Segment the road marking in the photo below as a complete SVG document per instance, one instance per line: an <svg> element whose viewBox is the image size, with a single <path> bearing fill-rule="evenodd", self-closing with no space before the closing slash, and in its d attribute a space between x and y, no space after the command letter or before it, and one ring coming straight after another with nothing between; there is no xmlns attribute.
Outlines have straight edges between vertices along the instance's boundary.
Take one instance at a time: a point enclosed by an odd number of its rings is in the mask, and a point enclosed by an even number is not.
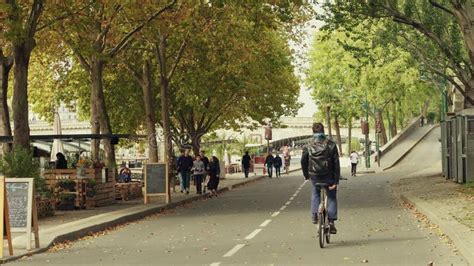
<svg viewBox="0 0 474 266"><path fill-rule="evenodd" d="M274 213L273 212L272 217L275 217L281 213L278 211Z"/></svg>
<svg viewBox="0 0 474 266"><path fill-rule="evenodd" d="M250 240L255 237L255 236L259 233L264 229L257 229L255 230L250 234L243 239L247 240Z"/></svg>
<svg viewBox="0 0 474 266"><path fill-rule="evenodd" d="M287 206L285 205L281 207L280 210L281 211L285 210Z"/></svg>
<svg viewBox="0 0 474 266"><path fill-rule="evenodd" d="M230 257L234 255L236 253L242 248L246 245L244 244L238 244L235 246L225 254L224 253L223 257Z"/></svg>
<svg viewBox="0 0 474 266"><path fill-rule="evenodd" d="M296 197L298 194L298 193L296 193L292 195L294 196L292 197Z"/></svg>
<svg viewBox="0 0 474 266"><path fill-rule="evenodd" d="M291 201L294 200L294 197L291 197L290 199Z"/></svg>
<svg viewBox="0 0 474 266"><path fill-rule="evenodd" d="M291 201L288 201L284 204L287 205L291 204Z"/></svg>
<svg viewBox="0 0 474 266"><path fill-rule="evenodd" d="M210 266L218 266L222 263L220 262L213 262L215 263L211 263Z"/></svg>
<svg viewBox="0 0 474 266"><path fill-rule="evenodd" d="M267 219L269 220L264 221L260 226L261 227L265 227L273 220Z"/></svg>

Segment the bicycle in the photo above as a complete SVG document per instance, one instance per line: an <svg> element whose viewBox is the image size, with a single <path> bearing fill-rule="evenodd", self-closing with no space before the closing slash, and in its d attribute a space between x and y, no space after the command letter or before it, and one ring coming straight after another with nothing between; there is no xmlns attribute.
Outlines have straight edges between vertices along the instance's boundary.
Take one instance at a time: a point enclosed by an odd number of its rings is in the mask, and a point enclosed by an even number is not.
<svg viewBox="0 0 474 266"><path fill-rule="evenodd" d="M327 213L327 207L328 201L327 196L327 192L329 184L325 183L316 183L316 187L317 186L321 187L320 202L318 212L318 233L319 243L321 248L324 248L325 244L325 241L328 245L330 242L330 228L329 221ZM338 179L343 180L347 180L347 178L341 177Z"/></svg>

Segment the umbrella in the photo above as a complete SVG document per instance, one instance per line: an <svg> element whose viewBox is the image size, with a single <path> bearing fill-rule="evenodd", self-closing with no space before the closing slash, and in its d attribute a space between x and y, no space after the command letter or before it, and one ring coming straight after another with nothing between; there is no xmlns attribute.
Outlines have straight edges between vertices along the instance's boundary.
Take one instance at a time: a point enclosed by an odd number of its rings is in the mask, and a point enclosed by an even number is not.
<svg viewBox="0 0 474 266"><path fill-rule="evenodd" d="M56 154L59 153L63 153L64 155L64 150L62 142L60 139L54 139L51 152L51 161L55 161L56 159ZM53 129L53 134L56 135L61 135L62 133L60 117L58 112L55 112L54 116Z"/></svg>

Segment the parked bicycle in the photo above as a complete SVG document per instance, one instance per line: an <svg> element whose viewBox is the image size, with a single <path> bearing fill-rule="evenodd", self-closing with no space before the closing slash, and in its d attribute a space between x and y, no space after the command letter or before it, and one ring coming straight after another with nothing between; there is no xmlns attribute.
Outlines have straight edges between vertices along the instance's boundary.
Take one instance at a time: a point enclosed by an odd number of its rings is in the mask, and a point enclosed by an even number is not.
<svg viewBox="0 0 474 266"><path fill-rule="evenodd" d="M329 221L327 213L327 207L328 201L327 196L327 192L329 184L325 183L317 183L316 186L320 186L321 188L321 199L318 211L318 223L317 227L319 242L321 248L324 248L325 244L329 244L330 242L330 228ZM347 180L347 178L341 177L340 176L339 180Z"/></svg>

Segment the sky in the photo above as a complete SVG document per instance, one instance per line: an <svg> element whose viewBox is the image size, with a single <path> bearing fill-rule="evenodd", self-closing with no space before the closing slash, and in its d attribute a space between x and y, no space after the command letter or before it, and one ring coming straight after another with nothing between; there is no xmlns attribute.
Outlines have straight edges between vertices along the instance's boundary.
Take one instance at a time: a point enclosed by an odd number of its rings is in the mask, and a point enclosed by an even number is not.
<svg viewBox="0 0 474 266"><path fill-rule="evenodd" d="M306 36L304 40L305 45L301 46L290 45L298 55L296 58L306 58L306 55L311 46L314 36L317 31L317 29L321 26L321 22L314 20L308 22L304 30ZM303 103L303 105L298 112L297 117L312 117L318 108L311 97L311 93L304 85L301 81L300 88L299 102ZM309 66L307 61L299 62L301 60L297 59L296 65L302 65L304 69ZM297 73L300 77L304 77L303 69L298 69Z"/></svg>

